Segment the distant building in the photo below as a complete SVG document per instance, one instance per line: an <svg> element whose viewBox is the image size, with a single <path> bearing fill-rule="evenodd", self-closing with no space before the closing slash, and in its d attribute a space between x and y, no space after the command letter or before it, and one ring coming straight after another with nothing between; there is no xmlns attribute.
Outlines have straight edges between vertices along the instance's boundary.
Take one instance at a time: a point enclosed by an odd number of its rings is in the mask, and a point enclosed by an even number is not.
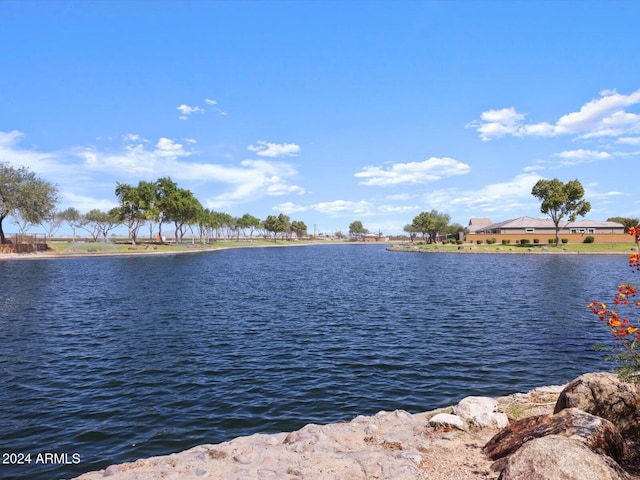
<svg viewBox="0 0 640 480"><path fill-rule="evenodd" d="M468 225L467 229L469 233L476 233L477 230L481 228L491 224L492 223L490 219L488 218L471 218Z"/></svg>
<svg viewBox="0 0 640 480"><path fill-rule="evenodd" d="M538 234L542 235L555 234L555 226L551 218L535 218L525 216L500 222L481 224L486 219L470 219L469 234ZM602 222L584 219L572 222L564 221L560 221L560 234L625 234L625 227L621 223L606 221ZM474 228L471 228L472 222L475 220Z"/></svg>
<svg viewBox="0 0 640 480"><path fill-rule="evenodd" d="M389 242L389 238L383 234L382 233L374 234L369 233L369 234L364 235L363 240L366 243L385 242Z"/></svg>

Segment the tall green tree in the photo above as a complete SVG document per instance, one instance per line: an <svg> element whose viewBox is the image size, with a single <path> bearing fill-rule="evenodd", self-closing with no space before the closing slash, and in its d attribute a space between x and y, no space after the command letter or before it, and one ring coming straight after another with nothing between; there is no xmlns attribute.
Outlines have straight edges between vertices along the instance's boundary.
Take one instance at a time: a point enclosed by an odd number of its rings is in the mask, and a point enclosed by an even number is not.
<svg viewBox="0 0 640 480"><path fill-rule="evenodd" d="M169 177L161 177L155 183L155 206L157 210L158 234L161 242L162 240L162 224L170 221L171 198L170 198L178 188L177 184Z"/></svg>
<svg viewBox="0 0 640 480"><path fill-rule="evenodd" d="M83 228L89 232L95 242L96 241L101 234L104 242L106 242L108 234L110 231L122 224L122 223L119 217L119 212L117 208L113 208L109 212L105 212L98 209L93 209L86 213L84 216Z"/></svg>
<svg viewBox="0 0 640 480"><path fill-rule="evenodd" d="M274 242L276 241L279 234L284 234L289 230L290 226L289 217L281 213L278 216L270 215L264 220L263 224L266 231L272 233L274 237Z"/></svg>
<svg viewBox="0 0 640 480"><path fill-rule="evenodd" d="M40 223L49 238L53 238L56 234L64 222L64 217L63 219L60 212L54 212L42 221Z"/></svg>
<svg viewBox="0 0 640 480"><path fill-rule="evenodd" d="M403 227L403 231L409 234L410 240L413 244L413 242L418 232L416 228L412 225L414 224L408 224Z"/></svg>
<svg viewBox="0 0 640 480"><path fill-rule="evenodd" d="M148 217L146 212L148 205L147 200L142 197L143 191L128 184L117 183L115 193L120 203L118 209L119 219L127 225L129 240L135 245L139 230Z"/></svg>
<svg viewBox="0 0 640 480"><path fill-rule="evenodd" d="M77 209L73 207L69 207L58 214L62 220L68 224L72 228L73 241L75 242L76 233L76 229L82 227L84 220L83 216Z"/></svg>
<svg viewBox="0 0 640 480"><path fill-rule="evenodd" d="M591 207L590 203L583 199L584 193L584 189L581 183L577 179L564 183L555 177L553 180L546 180L542 179L537 182L532 189L532 195L542 202L540 212L549 215L553 222L555 227L555 245L559 246L559 240L560 222L565 218L569 221L574 221L579 216L584 216L590 211Z"/></svg>
<svg viewBox="0 0 640 480"><path fill-rule="evenodd" d="M299 221L297 220L291 222L291 231L295 233L298 240L302 239L303 237L307 235L307 231L308 229L306 225L303 221Z"/></svg>
<svg viewBox="0 0 640 480"><path fill-rule="evenodd" d="M356 239L360 239L370 231L364 227L361 221L357 220L352 222L349 226L349 236Z"/></svg>
<svg viewBox="0 0 640 480"><path fill-rule="evenodd" d="M166 219L173 222L175 227L175 236L176 242L182 241L187 228L192 228L193 225L197 224L203 208L201 204L195 197L191 191L184 189L178 188L167 197L163 203L165 211Z"/></svg>
<svg viewBox="0 0 640 480"><path fill-rule="evenodd" d="M19 216L22 220L32 224L38 224L54 212L58 196L56 187L52 184L39 178L25 167L15 168L4 162L0 164L0 242L5 244L6 240L2 225L5 218L9 216Z"/></svg>
<svg viewBox="0 0 640 480"><path fill-rule="evenodd" d="M245 230L249 228L250 234L250 238L252 239L253 232L260 227L260 223L261 223L260 219L246 212L243 216L238 219L238 225L243 231L243 235L246 235Z"/></svg>
<svg viewBox="0 0 640 480"><path fill-rule="evenodd" d="M437 241L437 237L445 232L449 224L450 218L449 214L439 212L436 210L432 210L429 212L422 212L415 217L414 218L411 225L415 231L421 233L424 239L430 243L434 243Z"/></svg>

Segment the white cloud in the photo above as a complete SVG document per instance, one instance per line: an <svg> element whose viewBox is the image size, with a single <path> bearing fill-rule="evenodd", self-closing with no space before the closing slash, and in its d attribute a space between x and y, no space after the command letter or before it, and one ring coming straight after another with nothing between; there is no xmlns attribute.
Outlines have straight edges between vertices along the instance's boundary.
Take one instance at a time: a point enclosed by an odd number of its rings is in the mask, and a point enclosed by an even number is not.
<svg viewBox="0 0 640 480"><path fill-rule="evenodd" d="M476 213L477 212L521 212L535 202L531 194L532 188L541 177L536 173L524 173L517 176L511 180L487 185L477 190L460 191L456 189L439 190L423 195L423 202L431 208L446 211L455 208Z"/></svg>
<svg viewBox="0 0 640 480"><path fill-rule="evenodd" d="M0 132L0 146L10 147L11 146L16 145L19 141L24 135L22 132L15 130L8 132Z"/></svg>
<svg viewBox="0 0 640 480"><path fill-rule="evenodd" d="M382 214L402 214L410 212L418 212L422 210L421 206L415 205L382 205L378 207L378 211Z"/></svg>
<svg viewBox="0 0 640 480"><path fill-rule="evenodd" d="M329 202L322 202L311 205L311 208L320 213L333 217L340 217L354 215L369 215L373 214L373 205L365 200L358 201L336 200Z"/></svg>
<svg viewBox="0 0 640 480"><path fill-rule="evenodd" d="M293 144L276 144L258 140L257 145L251 145L247 146L247 150L255 152L260 156L273 158L278 157L288 157L297 156L301 149L299 145Z"/></svg>
<svg viewBox="0 0 640 480"><path fill-rule="evenodd" d="M182 104L176 108L181 112L181 115L178 117L182 120L187 120L191 114L196 113L204 113L204 109L200 107L196 106L189 106L185 104Z"/></svg>
<svg viewBox="0 0 640 480"><path fill-rule="evenodd" d="M640 145L640 137L621 137L617 139L618 144L619 143L631 145Z"/></svg>
<svg viewBox="0 0 640 480"><path fill-rule="evenodd" d="M294 204L293 202L283 202L285 203L278 204L273 206L272 209L276 211L281 212L285 214L291 214L308 211L309 207L301 205Z"/></svg>
<svg viewBox="0 0 640 480"><path fill-rule="evenodd" d="M191 154L191 153L184 150L183 145L175 142L169 138L161 137L156 144L156 149L154 153L162 157L168 157L173 158L181 156L187 156Z"/></svg>
<svg viewBox="0 0 640 480"><path fill-rule="evenodd" d="M383 186L403 184L424 184L430 182L439 180L444 177L467 174L470 170L470 166L451 158L446 157L442 158L431 157L427 160L420 162L398 163L386 168L378 166L367 166L353 176L365 179L359 184L371 186Z"/></svg>
<svg viewBox="0 0 640 480"><path fill-rule="evenodd" d="M6 162L15 167L27 167L32 171L40 175L45 175L49 181L57 181L57 177L67 178L74 172L65 170L64 165L59 164L59 155L55 153L41 152L34 148L26 149L18 147L18 143L25 137L24 133L17 130L7 132L0 131L0 162Z"/></svg>
<svg viewBox="0 0 640 480"><path fill-rule="evenodd" d="M145 139L142 139L140 135L138 134L129 133L122 135L122 140L126 142L130 142L145 141Z"/></svg>
<svg viewBox="0 0 640 480"><path fill-rule="evenodd" d="M204 100L207 105L217 105L217 101L216 100L208 99L210 98L205 98L205 100Z"/></svg>
<svg viewBox="0 0 640 480"><path fill-rule="evenodd" d="M467 128L475 128L483 141L487 141L509 135L521 137L526 136L552 136L568 134L584 139L607 136L615 136L640 133L640 115L626 112L626 108L640 103L640 89L628 95L619 94L614 90L602 90L599 97L584 104L579 111L566 114L559 118L554 125L546 122L525 124L525 114L519 113L512 107L496 110L489 110L482 113L479 120L475 120L466 125Z"/></svg>
<svg viewBox="0 0 640 480"><path fill-rule="evenodd" d="M564 151L554 155L556 156L567 159L584 160L598 160L609 159L613 157L610 153L606 152L590 150L579 149L575 150Z"/></svg>
<svg viewBox="0 0 640 480"><path fill-rule="evenodd" d="M570 150L561 152L553 155L565 159L560 162L560 166L573 166L596 161L613 159L615 155L608 152L590 150L578 149L576 150Z"/></svg>

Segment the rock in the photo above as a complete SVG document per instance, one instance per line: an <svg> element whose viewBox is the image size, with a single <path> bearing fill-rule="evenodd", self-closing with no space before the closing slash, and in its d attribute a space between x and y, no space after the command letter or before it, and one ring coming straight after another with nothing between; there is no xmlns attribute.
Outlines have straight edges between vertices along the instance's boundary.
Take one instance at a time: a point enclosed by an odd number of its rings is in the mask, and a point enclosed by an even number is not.
<svg viewBox="0 0 640 480"><path fill-rule="evenodd" d="M495 398L471 396L462 399L454 409L454 413L464 420L469 421L481 428L495 426L499 428L505 428L508 424L508 418L506 414L497 412L498 402Z"/></svg>
<svg viewBox="0 0 640 480"><path fill-rule="evenodd" d="M467 430L467 425L460 417L456 415L443 413L439 413L432 417L429 421L429 425L434 426L440 426L456 428L460 430Z"/></svg>
<svg viewBox="0 0 640 480"><path fill-rule="evenodd" d="M512 454L530 440L550 435L559 435L581 441L586 446L596 453L607 455L617 461L622 458L624 451L624 441L617 428L609 421L571 407L553 415L540 415L519 420L512 423L496 435L484 446L483 450L491 460L496 460Z"/></svg>
<svg viewBox="0 0 640 480"><path fill-rule="evenodd" d="M566 408L577 408L591 414L607 419L617 426L623 436L636 436L640 434L640 425L637 420L640 413L637 408L637 403L639 395L638 385L622 381L616 374L602 372L584 374L569 383L561 393L554 410L554 414Z"/></svg>
<svg viewBox="0 0 640 480"><path fill-rule="evenodd" d="M585 480L589 479L598 480L629 480L627 474L609 457L599 455L593 452L581 442L574 439L558 435L551 435L531 440L524 445L508 459L506 467L502 472L498 480Z"/></svg>

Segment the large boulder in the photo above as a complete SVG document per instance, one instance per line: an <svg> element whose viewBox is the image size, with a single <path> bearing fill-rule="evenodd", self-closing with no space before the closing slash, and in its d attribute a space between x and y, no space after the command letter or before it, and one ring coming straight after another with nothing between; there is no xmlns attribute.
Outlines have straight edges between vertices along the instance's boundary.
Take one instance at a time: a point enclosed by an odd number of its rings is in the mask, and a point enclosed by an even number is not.
<svg viewBox="0 0 640 480"><path fill-rule="evenodd" d="M507 460L507 463L498 480L624 480L629 480L628 475L611 458L594 453L582 442L559 435L550 435L545 437L534 439L525 444Z"/></svg>
<svg viewBox="0 0 640 480"><path fill-rule="evenodd" d="M464 420L468 421L477 426L482 428L487 427L494 427L503 428L508 425L508 417L503 413L497 412L498 404L498 400L488 397L470 396L462 399L454 409L454 413Z"/></svg>
<svg viewBox="0 0 640 480"><path fill-rule="evenodd" d="M554 414L568 408L577 408L591 414L604 418L615 424L623 436L640 436L640 425L637 419L640 415L637 404L640 391L638 385L622 381L616 374L602 372L584 374L569 383L561 393L555 406Z"/></svg>
<svg viewBox="0 0 640 480"><path fill-rule="evenodd" d="M606 455L617 461L623 459L624 449L624 441L617 428L609 421L571 407L553 415L539 415L512 422L509 426L499 432L484 446L483 450L491 460L497 460L512 454L520 449L524 444L533 439L553 435L568 437L580 441L593 452Z"/></svg>

